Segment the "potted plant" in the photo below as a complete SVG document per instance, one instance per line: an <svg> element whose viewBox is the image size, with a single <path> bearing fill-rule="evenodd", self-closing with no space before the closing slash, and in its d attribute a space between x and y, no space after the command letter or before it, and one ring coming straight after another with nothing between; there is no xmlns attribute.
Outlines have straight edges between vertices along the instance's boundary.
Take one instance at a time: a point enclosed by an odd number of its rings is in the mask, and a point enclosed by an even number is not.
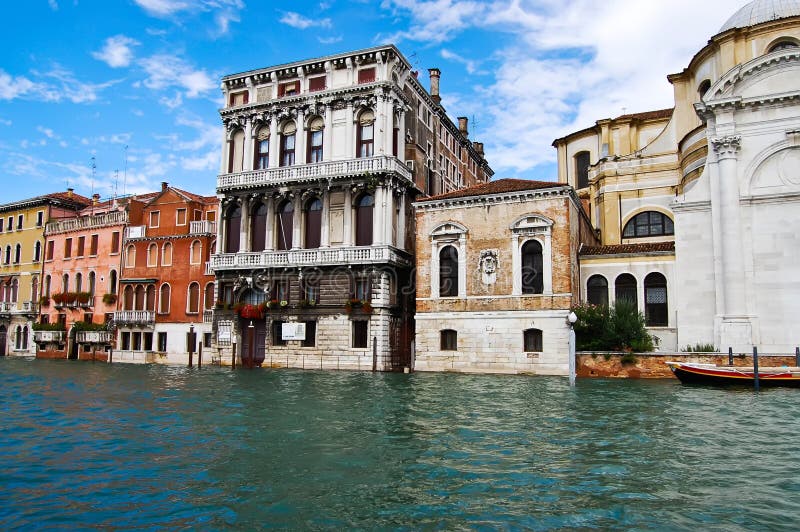
<svg viewBox="0 0 800 532"><path fill-rule="evenodd" d="M52 293L52 298L56 306L62 306L64 302L65 298L65 294L61 293L54 293L53 295Z"/></svg>
<svg viewBox="0 0 800 532"><path fill-rule="evenodd" d="M88 306L91 299L91 293L89 292L79 292L75 293L75 298L81 306Z"/></svg>
<svg viewBox="0 0 800 532"><path fill-rule="evenodd" d="M275 309L279 308L280 304L280 302L276 299L271 299L268 304L269 308L271 309Z"/></svg>
<svg viewBox="0 0 800 532"><path fill-rule="evenodd" d="M373 308L370 302L366 301L362 303L362 309L364 313L370 314L373 312Z"/></svg>
<svg viewBox="0 0 800 532"><path fill-rule="evenodd" d="M103 295L103 299L102 299L105 304L115 304L117 300L117 295L112 293L108 293Z"/></svg>

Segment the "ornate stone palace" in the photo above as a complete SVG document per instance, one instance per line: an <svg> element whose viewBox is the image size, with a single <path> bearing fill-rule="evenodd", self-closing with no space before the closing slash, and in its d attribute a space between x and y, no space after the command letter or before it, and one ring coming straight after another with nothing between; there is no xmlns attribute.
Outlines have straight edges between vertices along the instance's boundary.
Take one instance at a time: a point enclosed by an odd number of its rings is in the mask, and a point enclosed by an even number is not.
<svg viewBox="0 0 800 532"><path fill-rule="evenodd" d="M224 128L222 166L216 183L221 205L217 252L210 265L216 275L216 301L213 326L216 352L226 361L237 355L246 364L298 367L396 369L409 366L414 327L414 262L415 228L412 203L418 196L437 194L488 181L493 174L484 157L482 144L468 140L467 119L461 117L455 125L446 114L439 95L440 71L430 69L430 92L423 88L410 64L393 45L358 51L225 76L221 83L226 105L220 112Z"/></svg>

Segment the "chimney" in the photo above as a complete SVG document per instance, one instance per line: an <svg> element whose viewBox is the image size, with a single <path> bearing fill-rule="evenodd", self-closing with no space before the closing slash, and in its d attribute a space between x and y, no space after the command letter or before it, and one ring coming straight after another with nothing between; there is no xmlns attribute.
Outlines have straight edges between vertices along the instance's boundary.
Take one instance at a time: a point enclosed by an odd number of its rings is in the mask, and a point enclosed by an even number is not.
<svg viewBox="0 0 800 532"><path fill-rule="evenodd" d="M481 142L473 142L473 146L478 155L482 158L484 157L484 144Z"/></svg>
<svg viewBox="0 0 800 532"><path fill-rule="evenodd" d="M67 188L67 196L70 198L74 197L73 196L74 189L72 188Z"/></svg>
<svg viewBox="0 0 800 532"><path fill-rule="evenodd" d="M458 124L459 130L464 137L468 139L468 117L458 117Z"/></svg>
<svg viewBox="0 0 800 532"><path fill-rule="evenodd" d="M161 190L164 191L166 190L168 186L168 182L164 181L162 182L161 183Z"/></svg>
<svg viewBox="0 0 800 532"><path fill-rule="evenodd" d="M100 194L96 193L92 195L92 204L94 205L98 205L99 203L100 198Z"/></svg>
<svg viewBox="0 0 800 532"><path fill-rule="evenodd" d="M441 100L439 89L441 73L438 68L429 68L430 82L430 94L432 98L436 104L440 104Z"/></svg>

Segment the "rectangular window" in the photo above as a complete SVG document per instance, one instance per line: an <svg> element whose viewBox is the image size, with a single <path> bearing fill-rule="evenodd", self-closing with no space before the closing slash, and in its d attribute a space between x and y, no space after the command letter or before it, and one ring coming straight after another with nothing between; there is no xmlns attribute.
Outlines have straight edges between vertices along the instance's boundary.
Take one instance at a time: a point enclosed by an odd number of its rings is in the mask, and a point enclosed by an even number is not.
<svg viewBox="0 0 800 532"><path fill-rule="evenodd" d="M159 352L167 352L167 332L157 332L157 343Z"/></svg>
<svg viewBox="0 0 800 532"><path fill-rule="evenodd" d="M231 107L235 106L244 105L248 103L249 95L248 91L241 91L243 92L230 93L230 105Z"/></svg>
<svg viewBox="0 0 800 532"><path fill-rule="evenodd" d="M13 216L9 216L7 222L7 229L9 232L13 230Z"/></svg>
<svg viewBox="0 0 800 532"><path fill-rule="evenodd" d="M371 301L371 279L356 279L354 282L352 297L363 301Z"/></svg>
<svg viewBox="0 0 800 532"><path fill-rule="evenodd" d="M153 349L153 333L151 332L144 332L143 334L144 346L143 346L145 351L152 351Z"/></svg>
<svg viewBox="0 0 800 532"><path fill-rule="evenodd" d="M142 333L137 331L132 333L132 350L137 351L142 351Z"/></svg>
<svg viewBox="0 0 800 532"><path fill-rule="evenodd" d="M160 211L154 211L150 212L149 223L149 227L154 228L159 227L160 223Z"/></svg>
<svg viewBox="0 0 800 532"><path fill-rule="evenodd" d="M71 258L72 246L72 238L68 238L65 240L64 251L64 259Z"/></svg>
<svg viewBox="0 0 800 532"><path fill-rule="evenodd" d="M187 222L186 217L187 213L185 208L179 208L176 212L176 225L181 226L186 225Z"/></svg>
<svg viewBox="0 0 800 532"><path fill-rule="evenodd" d="M306 328L305 339L301 343L301 347L315 347L316 343L315 341L316 333L316 321L305 321Z"/></svg>
<svg viewBox="0 0 800 532"><path fill-rule="evenodd" d="M37 215L36 227L41 227L43 224L43 211L39 211L38 210Z"/></svg>
<svg viewBox="0 0 800 532"><path fill-rule="evenodd" d="M46 260L50 261L53 260L54 256L54 241L51 240L47 242Z"/></svg>
<svg viewBox="0 0 800 532"><path fill-rule="evenodd" d="M1 218L0 219L0 232L3 232L4 228L4 224L5 220Z"/></svg>
<svg viewBox="0 0 800 532"><path fill-rule="evenodd" d="M272 338L272 346L285 346L287 342L282 339L282 321L273 321L271 334Z"/></svg>
<svg viewBox="0 0 800 532"><path fill-rule="evenodd" d="M457 331L453 330L442 330L440 334L440 349L443 351L457 351Z"/></svg>
<svg viewBox="0 0 800 532"><path fill-rule="evenodd" d="M116 231L112 232L111 247L111 253L114 254L119 253L120 249L120 232Z"/></svg>
<svg viewBox="0 0 800 532"><path fill-rule="evenodd" d="M309 78L309 92L313 92L325 90L326 86L326 76L318 76L320 77Z"/></svg>
<svg viewBox="0 0 800 532"><path fill-rule="evenodd" d="M203 336L203 346L206 348L211 348L212 346L212 333L204 333Z"/></svg>
<svg viewBox="0 0 800 532"><path fill-rule="evenodd" d="M193 212L193 221L202 221L202 211L197 209L194 209Z"/></svg>
<svg viewBox="0 0 800 532"><path fill-rule="evenodd" d="M368 68L362 69L358 71L358 84L370 83L376 81L376 70L373 66L372 68Z"/></svg>
<svg viewBox="0 0 800 532"><path fill-rule="evenodd" d="M286 280L275 281L273 287L272 298L270 299L280 302L289 302L289 282L290 281Z"/></svg>
<svg viewBox="0 0 800 532"><path fill-rule="evenodd" d="M130 348L130 332L124 331L121 334L121 349L124 350L129 350Z"/></svg>
<svg viewBox="0 0 800 532"><path fill-rule="evenodd" d="M23 223L24 217L21 213L19 216L18 214L17 230L22 230L23 228Z"/></svg>
<svg viewBox="0 0 800 532"><path fill-rule="evenodd" d="M278 89L278 97L291 96L299 94L299 80L279 84Z"/></svg>
<svg viewBox="0 0 800 532"><path fill-rule="evenodd" d="M542 337L542 331L538 329L529 329L524 331L524 352L540 352L543 350L542 345L543 344Z"/></svg>
<svg viewBox="0 0 800 532"><path fill-rule="evenodd" d="M360 320L356 321L352 321L352 348L359 348L363 349L368 347L368 321L364 320Z"/></svg>
<svg viewBox="0 0 800 532"><path fill-rule="evenodd" d="M96 235L91 235L90 250L90 255L93 256L97 256L98 250L99 235L94 234Z"/></svg>
<svg viewBox="0 0 800 532"><path fill-rule="evenodd" d="M301 297L310 305L314 305L319 303L319 293L320 295L319 285L316 283L304 281L302 288L303 293Z"/></svg>
<svg viewBox="0 0 800 532"><path fill-rule="evenodd" d="M77 252L76 256L78 257L82 257L84 256L85 244L85 237L81 235L78 239L77 248Z"/></svg>

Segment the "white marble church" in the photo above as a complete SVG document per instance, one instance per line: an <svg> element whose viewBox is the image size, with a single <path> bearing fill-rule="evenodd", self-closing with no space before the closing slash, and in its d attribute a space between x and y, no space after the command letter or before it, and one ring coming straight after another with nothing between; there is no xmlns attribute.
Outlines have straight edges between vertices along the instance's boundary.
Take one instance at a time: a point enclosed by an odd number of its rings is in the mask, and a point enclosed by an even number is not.
<svg viewBox="0 0 800 532"><path fill-rule="evenodd" d="M602 245L582 248L580 263L583 300L602 303L625 297L637 302L663 351L701 343L713 343L718 349L745 352L756 346L763 352L793 351L800 342L800 230L800 0L755 0L738 9L680 73L668 76L676 94L674 108L598 120L593 126L554 141L559 154L559 181L573 184L600 235Z"/></svg>

